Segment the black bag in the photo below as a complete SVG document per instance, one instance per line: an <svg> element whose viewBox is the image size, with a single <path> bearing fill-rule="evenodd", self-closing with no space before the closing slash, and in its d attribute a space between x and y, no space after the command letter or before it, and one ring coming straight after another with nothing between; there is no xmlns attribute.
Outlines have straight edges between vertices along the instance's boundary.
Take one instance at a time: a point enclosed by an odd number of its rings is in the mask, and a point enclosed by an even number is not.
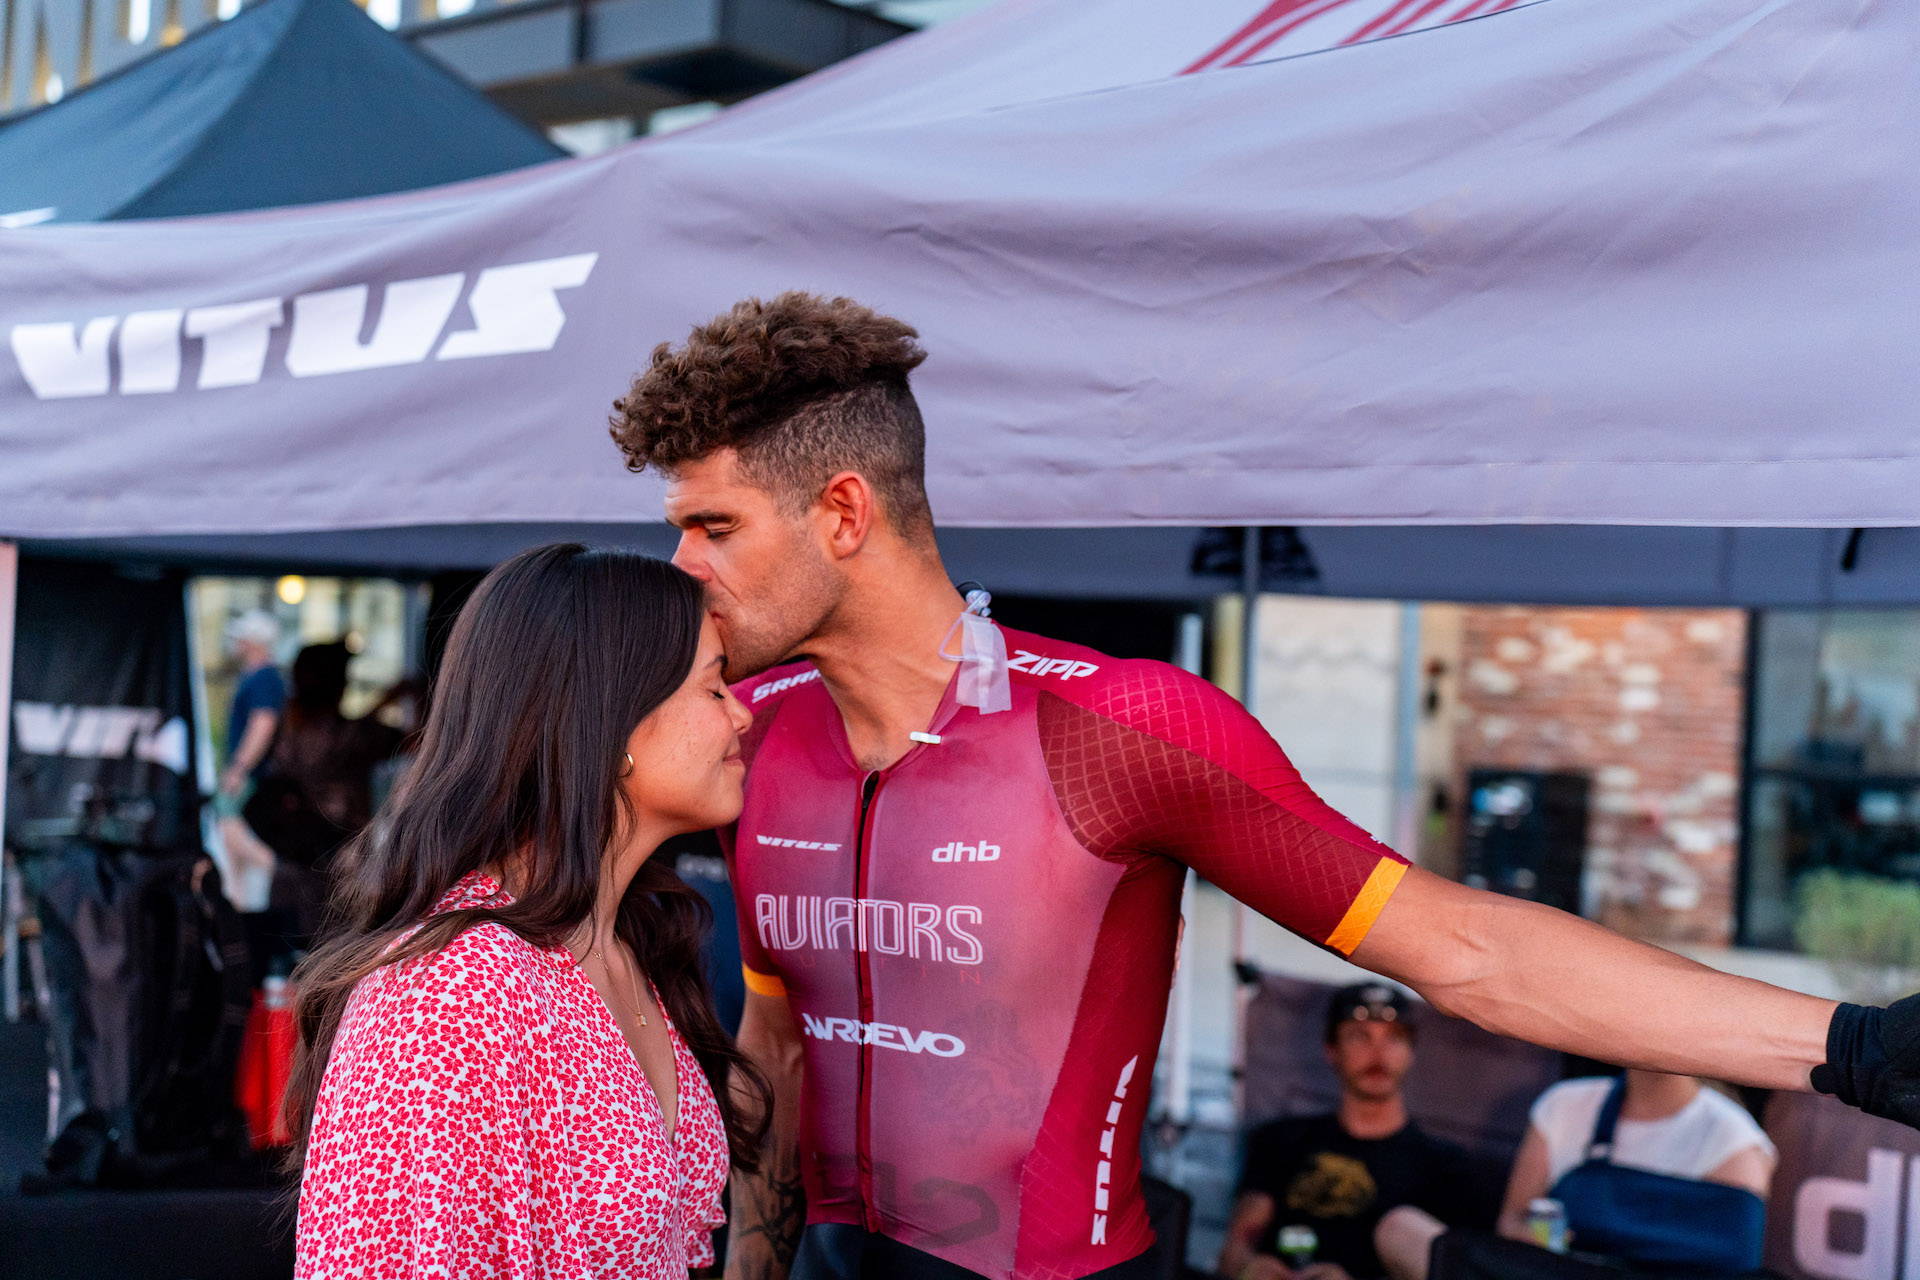
<svg viewBox="0 0 1920 1280"><path fill-rule="evenodd" d="M1636 1270L1627 1264L1604 1259L1578 1257L1550 1252L1532 1243L1503 1238L1484 1231L1451 1229L1434 1240L1430 1256L1429 1280L1630 1280L1648 1280L1660 1273Z"/></svg>
<svg viewBox="0 0 1920 1280"><path fill-rule="evenodd" d="M47 1172L24 1180L25 1190L231 1179L231 1172L209 1168L246 1151L245 1129L233 1100L234 1073L251 997L247 952L239 921L220 889L217 871L203 854L150 854L82 839L22 857L21 872L41 927L51 1005L48 1026L55 1137L48 1151Z"/></svg>
<svg viewBox="0 0 1920 1280"><path fill-rule="evenodd" d="M1638 1264L1595 1256L1552 1253L1529 1242L1506 1239L1483 1231L1454 1229L1435 1239L1430 1255L1429 1280L1782 1280L1769 1272L1708 1272L1678 1264Z"/></svg>

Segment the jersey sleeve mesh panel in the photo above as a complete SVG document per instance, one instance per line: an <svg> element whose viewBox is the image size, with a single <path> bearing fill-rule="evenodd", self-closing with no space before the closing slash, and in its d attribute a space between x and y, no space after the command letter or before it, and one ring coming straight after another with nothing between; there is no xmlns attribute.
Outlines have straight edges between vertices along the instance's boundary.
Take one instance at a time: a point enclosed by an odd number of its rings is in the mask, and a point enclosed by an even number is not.
<svg viewBox="0 0 1920 1280"><path fill-rule="evenodd" d="M1100 857L1123 860L1159 855L1179 861L1276 922L1315 943L1347 955L1360 943L1405 870L1405 860L1318 799L1259 721L1220 690L1174 666L1132 661L1106 681L1065 692L1043 694L1037 710L1043 753L1063 811L1081 844Z"/></svg>

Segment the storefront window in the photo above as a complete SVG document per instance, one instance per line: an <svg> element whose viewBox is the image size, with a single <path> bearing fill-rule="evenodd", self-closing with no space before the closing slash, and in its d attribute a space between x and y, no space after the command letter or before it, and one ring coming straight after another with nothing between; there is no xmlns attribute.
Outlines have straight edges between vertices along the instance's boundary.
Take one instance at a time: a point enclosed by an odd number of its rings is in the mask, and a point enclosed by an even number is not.
<svg viewBox="0 0 1920 1280"><path fill-rule="evenodd" d="M1749 946L1794 947L1797 885L1807 872L1824 869L1904 880L1920 880L1920 610L1769 611L1756 618L1751 721L1743 932Z"/></svg>

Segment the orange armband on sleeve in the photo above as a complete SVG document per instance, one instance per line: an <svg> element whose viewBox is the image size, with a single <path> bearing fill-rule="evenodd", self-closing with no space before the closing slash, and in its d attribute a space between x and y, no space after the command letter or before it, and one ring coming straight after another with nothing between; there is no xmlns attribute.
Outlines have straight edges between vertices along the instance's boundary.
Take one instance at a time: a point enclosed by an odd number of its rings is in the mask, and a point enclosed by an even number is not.
<svg viewBox="0 0 1920 1280"><path fill-rule="evenodd" d="M785 998L787 992L783 982L778 976L762 974L743 964L742 971L747 989L755 994L772 998Z"/></svg>

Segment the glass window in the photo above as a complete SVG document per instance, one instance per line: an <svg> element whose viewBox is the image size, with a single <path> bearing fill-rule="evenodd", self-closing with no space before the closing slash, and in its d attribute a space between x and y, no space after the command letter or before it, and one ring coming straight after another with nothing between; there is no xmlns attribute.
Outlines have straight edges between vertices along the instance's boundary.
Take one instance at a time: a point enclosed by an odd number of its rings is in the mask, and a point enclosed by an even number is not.
<svg viewBox="0 0 1920 1280"><path fill-rule="evenodd" d="M1753 671L1743 933L1748 945L1792 948L1795 888L1801 876L1817 868L1920 881L1920 609L1769 611L1757 617Z"/></svg>
<svg viewBox="0 0 1920 1280"><path fill-rule="evenodd" d="M923 28L964 16L984 7L992 0L834 0L845 7L867 10L909 26Z"/></svg>
<svg viewBox="0 0 1920 1280"><path fill-rule="evenodd" d="M350 718L365 714L391 686L420 668L419 646L426 612L426 587L389 580L288 575L279 577L203 577L194 579L189 600L212 740L223 764L232 749L228 712L241 671L229 631L238 618L263 613L277 625L272 647L275 661L284 673L305 644L343 642L354 655L342 709Z"/></svg>

